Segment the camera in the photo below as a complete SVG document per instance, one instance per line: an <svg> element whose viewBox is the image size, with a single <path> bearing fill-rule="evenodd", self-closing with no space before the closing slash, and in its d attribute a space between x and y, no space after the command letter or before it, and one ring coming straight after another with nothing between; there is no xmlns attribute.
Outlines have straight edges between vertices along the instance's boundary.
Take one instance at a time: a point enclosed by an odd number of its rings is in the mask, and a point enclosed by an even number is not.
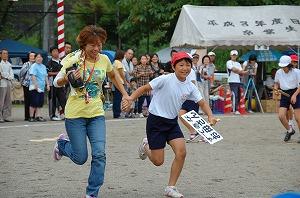
<svg viewBox="0 0 300 198"><path fill-rule="evenodd" d="M70 72L67 77L69 82L73 88L83 88L84 86L83 80L80 77L79 79L75 79L75 77L73 72ZM66 72L67 74L70 71L75 71L77 69L77 65L75 64L73 64L73 66L67 69Z"/></svg>

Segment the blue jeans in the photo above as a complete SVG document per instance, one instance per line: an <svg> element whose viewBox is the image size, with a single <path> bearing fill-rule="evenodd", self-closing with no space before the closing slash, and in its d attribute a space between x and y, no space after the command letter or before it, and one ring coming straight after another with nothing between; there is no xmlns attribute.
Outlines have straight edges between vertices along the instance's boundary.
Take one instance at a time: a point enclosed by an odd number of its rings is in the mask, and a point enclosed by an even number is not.
<svg viewBox="0 0 300 198"><path fill-rule="evenodd" d="M106 161L105 147L106 139L106 135L105 116L98 116L91 118L84 118L66 119L65 122L66 130L69 137L70 141L64 140L58 140L58 146L60 154L64 156L68 157L75 163L79 165L83 165L87 161L88 155L87 143L86 136L89 139L91 146L92 157L90 174L88 180L88 185L86 189L86 194L89 195L98 196L98 192L104 181L104 176Z"/></svg>
<svg viewBox="0 0 300 198"><path fill-rule="evenodd" d="M235 104L234 111L238 111L239 104L240 100L240 87L243 85L240 83L229 83L230 89L234 94L235 100Z"/></svg>

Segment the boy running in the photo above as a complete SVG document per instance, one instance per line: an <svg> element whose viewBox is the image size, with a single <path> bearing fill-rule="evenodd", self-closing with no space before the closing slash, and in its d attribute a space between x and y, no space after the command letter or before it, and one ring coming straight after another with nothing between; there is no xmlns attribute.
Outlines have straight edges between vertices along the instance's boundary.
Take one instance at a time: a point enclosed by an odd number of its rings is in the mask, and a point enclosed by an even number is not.
<svg viewBox="0 0 300 198"><path fill-rule="evenodd" d="M163 164L164 160L164 149L167 143L171 146L175 156L172 165L168 185L165 189L165 195L169 197L179 198L184 196L177 190L175 186L183 167L186 154L186 150L184 137L178 123L178 113L181 108L183 103L187 100L191 100L197 103L208 117L208 121L214 125L217 121L213 116L208 104L204 100L197 88L187 77L191 71L192 59L186 52L179 52L174 54L171 61L172 69L176 72L167 75L163 75L156 78L145 85L139 88L129 97L129 101L124 100L122 103L123 109L127 109L133 101L146 92L153 91L153 97L150 104L146 127L147 138L144 138L138 150L139 156L143 161L148 157L149 159L154 165L159 166Z"/></svg>

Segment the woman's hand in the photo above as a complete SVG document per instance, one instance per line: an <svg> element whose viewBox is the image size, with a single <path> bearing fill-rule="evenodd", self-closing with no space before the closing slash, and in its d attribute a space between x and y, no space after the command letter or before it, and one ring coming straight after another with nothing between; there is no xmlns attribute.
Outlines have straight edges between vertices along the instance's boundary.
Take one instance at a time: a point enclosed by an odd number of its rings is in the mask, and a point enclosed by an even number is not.
<svg viewBox="0 0 300 198"><path fill-rule="evenodd" d="M78 69L72 71L76 80L80 78L81 78L80 68L76 68Z"/></svg>

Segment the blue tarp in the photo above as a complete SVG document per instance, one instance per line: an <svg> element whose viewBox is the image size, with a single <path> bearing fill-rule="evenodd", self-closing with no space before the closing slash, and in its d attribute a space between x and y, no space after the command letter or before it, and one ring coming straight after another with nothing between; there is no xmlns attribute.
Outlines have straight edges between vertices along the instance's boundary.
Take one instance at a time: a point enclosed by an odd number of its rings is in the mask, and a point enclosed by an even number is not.
<svg viewBox="0 0 300 198"><path fill-rule="evenodd" d="M111 62L112 64L114 62L115 56L115 51L107 50L102 50L101 53L107 55Z"/></svg>
<svg viewBox="0 0 300 198"><path fill-rule="evenodd" d="M245 54L240 57L240 60L246 61L250 58L248 57L253 54L256 55L258 63L259 62L265 62L278 61L282 55L280 52L272 49L268 50L261 50L263 51L256 50L252 50Z"/></svg>
<svg viewBox="0 0 300 198"><path fill-rule="evenodd" d="M9 53L9 57L19 57L26 60L28 52L32 51L36 53L41 53L44 59L46 59L43 61L47 61L47 52L41 49L37 48L21 43L20 42L8 39L7 39L0 41L0 50L4 48L6 48L7 49Z"/></svg>

